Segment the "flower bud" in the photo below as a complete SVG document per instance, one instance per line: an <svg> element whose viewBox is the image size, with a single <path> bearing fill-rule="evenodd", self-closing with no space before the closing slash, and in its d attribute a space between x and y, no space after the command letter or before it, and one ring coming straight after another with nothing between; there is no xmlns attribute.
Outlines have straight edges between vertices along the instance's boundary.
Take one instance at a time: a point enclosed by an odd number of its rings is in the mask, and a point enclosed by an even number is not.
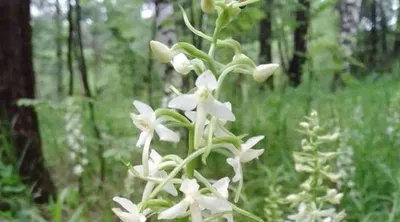
<svg viewBox="0 0 400 222"><path fill-rule="evenodd" d="M191 64L188 58L182 53L181 53L177 55L172 59L172 62L171 62L175 70L179 73L183 75L187 75L192 69Z"/></svg>
<svg viewBox="0 0 400 222"><path fill-rule="evenodd" d="M214 0L201 0L201 9L206 13L210 13L214 11L215 9L215 4Z"/></svg>
<svg viewBox="0 0 400 222"><path fill-rule="evenodd" d="M279 66L278 64L263 64L265 65L260 65L255 68L253 72L253 79L258 82L263 82L268 79L271 76L271 74L272 76Z"/></svg>
<svg viewBox="0 0 400 222"><path fill-rule="evenodd" d="M161 63L167 63L171 61L173 57L173 54L170 48L162 43L161 42L152 40L151 42L150 40L150 46L153 52L157 58Z"/></svg>

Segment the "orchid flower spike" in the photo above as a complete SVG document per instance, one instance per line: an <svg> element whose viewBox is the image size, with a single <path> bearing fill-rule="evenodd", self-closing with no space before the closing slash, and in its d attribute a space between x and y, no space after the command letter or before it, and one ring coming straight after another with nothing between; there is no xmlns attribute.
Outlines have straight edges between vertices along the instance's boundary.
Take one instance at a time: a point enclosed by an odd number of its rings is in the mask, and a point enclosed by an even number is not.
<svg viewBox="0 0 400 222"><path fill-rule="evenodd" d="M140 213L138 207L129 200L124 198L119 197L115 197L114 196L113 201L117 202L120 206L124 208L125 212L119 208L112 208L112 211L119 217L121 221L126 222L144 222L146 221L146 217L144 214Z"/></svg>
<svg viewBox="0 0 400 222"><path fill-rule="evenodd" d="M235 117L231 110L222 103L214 98L212 93L217 87L217 81L215 77L211 71L207 70L196 79L195 85L197 86L197 90L192 94L185 94L172 99L168 105L169 107L186 111L195 110L193 109L197 108L195 126L195 147L197 148L203 134L207 114L216 117L218 119L222 119L230 121L234 121Z"/></svg>
<svg viewBox="0 0 400 222"><path fill-rule="evenodd" d="M234 158L229 158L227 159L227 163L231 165L235 171L235 175L232 180L233 182L237 182L242 179L242 170L241 163L245 163L257 158L264 153L264 149L260 149L256 150L252 149L256 144L264 138L264 136L256 136L258 137L253 137L249 139L245 143L241 145L241 149L239 150L231 146L226 147L234 154Z"/></svg>
<svg viewBox="0 0 400 222"><path fill-rule="evenodd" d="M220 212L231 211L232 209L227 200L219 198L214 196L202 195L199 190L200 186L195 179L185 179L182 183L180 190L185 194L185 198L177 204L166 210L161 212L158 217L159 220L164 219L173 219L183 215L187 213L189 208L192 222L202 222L202 216L201 211L207 209L215 213ZM224 189L227 188L226 183L226 179L224 179L218 187L222 189L221 193L226 193Z"/></svg>

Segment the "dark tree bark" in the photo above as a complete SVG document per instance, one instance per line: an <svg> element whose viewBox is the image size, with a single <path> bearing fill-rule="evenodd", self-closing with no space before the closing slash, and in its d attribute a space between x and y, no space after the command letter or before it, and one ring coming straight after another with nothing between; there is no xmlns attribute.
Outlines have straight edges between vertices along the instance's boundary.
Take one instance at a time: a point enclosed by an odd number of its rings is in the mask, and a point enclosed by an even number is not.
<svg viewBox="0 0 400 222"><path fill-rule="evenodd" d="M400 6L397 11L397 16L398 14L397 20L395 36L396 36L395 39L395 43L393 52L395 53L392 53L396 56L400 56Z"/></svg>
<svg viewBox="0 0 400 222"><path fill-rule="evenodd" d="M55 19L57 33L56 34L56 40L55 38L56 44L56 56L57 60L56 64L57 86L57 91L59 95L61 95L63 91L63 71L62 73L63 68L62 49L62 41L63 37L62 24L62 17L60 7L59 0L56 0L55 5L56 10Z"/></svg>
<svg viewBox="0 0 400 222"><path fill-rule="evenodd" d="M272 0L265 0L265 7L264 5L265 13L265 17L260 21L259 26L259 38L260 48L259 63L261 64L270 63L272 59L271 43L272 37L272 27L271 12Z"/></svg>
<svg viewBox="0 0 400 222"><path fill-rule="evenodd" d="M67 59L69 74L69 84L68 95L71 96L73 95L74 87L74 78L73 61L73 57L72 52L73 48L74 30L73 12L73 8L71 2L71 0L68 0L68 21L69 25L68 38L68 46Z"/></svg>
<svg viewBox="0 0 400 222"><path fill-rule="evenodd" d="M259 63L262 64L271 63L272 59L272 49L271 45L272 37L272 20L271 16L272 10L271 11L273 0L265 0L264 6L265 16L260 22L259 25L259 40L260 48ZM270 87L273 87L273 76L271 76L268 80L267 82Z"/></svg>
<svg viewBox="0 0 400 222"><path fill-rule="evenodd" d="M0 3L0 103L0 126L7 133L8 142L14 147L16 160L19 160L19 172L23 181L33 188L34 200L38 203L44 203L48 202L50 198L55 197L56 191L49 172L45 166L41 146L41 141L37 117L36 113L32 107L20 107L16 105L17 100L24 98L35 99L35 79L33 70L31 37L32 33L30 23L30 0L1 0Z"/></svg>
<svg viewBox="0 0 400 222"><path fill-rule="evenodd" d="M299 0L299 2L302 6L297 8L296 15L296 20L298 24L294 32L294 54L290 63L288 72L290 84L294 87L298 87L301 83L302 73L302 68L306 61L307 41L306 37L308 30L309 24L310 4L310 0Z"/></svg>
<svg viewBox="0 0 400 222"><path fill-rule="evenodd" d="M369 64L371 68L376 66L377 63L376 58L378 54L378 41L379 43L378 36L378 30L377 11L377 0L372 0L370 7L371 13L371 19L372 27L370 32L369 41L370 45L371 43L371 49L369 53Z"/></svg>

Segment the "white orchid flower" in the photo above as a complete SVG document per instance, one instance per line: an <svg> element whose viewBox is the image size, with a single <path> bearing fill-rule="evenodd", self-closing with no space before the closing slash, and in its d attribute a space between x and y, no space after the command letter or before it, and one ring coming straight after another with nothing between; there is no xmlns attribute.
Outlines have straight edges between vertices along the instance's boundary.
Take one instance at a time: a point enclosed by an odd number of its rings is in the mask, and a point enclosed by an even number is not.
<svg viewBox="0 0 400 222"><path fill-rule="evenodd" d="M215 127L214 135L217 137L219 137L228 136L228 135L224 126L227 122L227 120L223 119L217 119L217 121ZM185 115L191 122L195 122L196 118L196 111L187 111L186 110ZM209 129L208 123L209 125L210 121L206 119L205 122L206 127L204 133L207 134ZM226 102L222 104L227 107L230 111L232 110L232 106L230 102Z"/></svg>
<svg viewBox="0 0 400 222"><path fill-rule="evenodd" d="M154 132L155 130L161 140L173 142L179 142L179 134L173 131L162 125L160 120L156 118L156 114L152 108L146 104L136 100L133 103L139 113L139 115L132 113L131 116L132 120L136 127L142 131L136 145L138 147L140 147L147 142L149 144L153 137Z"/></svg>
<svg viewBox="0 0 400 222"><path fill-rule="evenodd" d="M146 221L146 217L145 215L140 213L138 207L129 200L124 198L119 197L115 197L114 196L113 201L117 202L125 211L124 211L119 208L112 208L112 211L119 217L121 221L126 222L144 222Z"/></svg>
<svg viewBox="0 0 400 222"><path fill-rule="evenodd" d="M136 127L142 131L136 145L138 147L144 146L142 158L144 176L148 175L149 168L148 161L149 160L150 144L154 134L154 130L157 133L161 140L175 142L179 142L179 134L169 129L162 124L161 120L156 118L156 115L153 109L149 106L139 101L135 100L133 103L139 113L139 115L131 113L132 120Z"/></svg>
<svg viewBox="0 0 400 222"><path fill-rule="evenodd" d="M149 166L149 176L152 177L161 179L165 179L168 175L166 171L162 170L160 170L160 165L163 157L154 150L151 150L150 157L148 162ZM172 183L167 183L163 188L165 191L174 196L177 196L178 194L176 189ZM143 192L143 197L145 197L149 191L150 192L154 188L155 184L154 182L148 182L145 190L148 192ZM136 171L142 176L144 176L143 167L143 165L138 165L133 167L135 171Z"/></svg>
<svg viewBox="0 0 400 222"><path fill-rule="evenodd" d="M192 67L190 60L182 53L177 54L179 55L174 56L171 62L172 66L174 67L175 71L183 75L187 75L192 69L193 71L193 65Z"/></svg>
<svg viewBox="0 0 400 222"><path fill-rule="evenodd" d="M212 93L217 87L217 81L215 77L211 71L207 70L202 74L198 77L195 83L197 90L192 94L185 94L177 97L171 100L168 105L171 108L179 109L185 111L189 111L193 110L197 108L196 112L195 129L195 147L197 148L200 143L201 138L203 134L206 119L206 115L209 114L219 119L222 119L230 121L234 121L235 117L231 110L230 110L222 103L215 99Z"/></svg>
<svg viewBox="0 0 400 222"><path fill-rule="evenodd" d="M240 151L233 147L229 146L226 147L234 154L234 158L229 158L227 159L227 163L231 165L235 171L235 175L232 180L233 182L237 182L242 179L242 170L241 163L245 163L257 158L261 155L262 155L264 151L265 150L261 149L256 150L252 149L256 144L264 138L264 136L256 136L258 137L253 137L247 140L243 145L242 143Z"/></svg>
<svg viewBox="0 0 400 222"><path fill-rule="evenodd" d="M191 215L191 222L202 222L202 216L201 211L207 209L213 212L219 212L232 211L231 207L227 201L213 196L208 196L200 194L199 190L200 186L195 179L185 179L182 183L180 189L185 195L185 197L182 201L168 209L160 213L158 217L159 220L164 219L170 220L178 217L183 215L189 211ZM224 182L219 182L221 183L220 187L223 189ZM222 193L226 193L223 190Z"/></svg>

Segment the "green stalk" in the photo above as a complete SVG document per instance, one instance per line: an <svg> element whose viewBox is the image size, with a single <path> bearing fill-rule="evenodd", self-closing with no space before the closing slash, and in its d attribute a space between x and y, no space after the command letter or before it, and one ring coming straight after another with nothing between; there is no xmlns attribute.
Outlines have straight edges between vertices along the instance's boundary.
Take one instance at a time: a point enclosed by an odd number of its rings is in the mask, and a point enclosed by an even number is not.
<svg viewBox="0 0 400 222"><path fill-rule="evenodd" d="M193 129L189 129L188 148L189 146L188 152L188 156L189 156L195 151L194 140L194 131ZM191 179L194 177L194 171L196 167L196 160L194 159L188 163L186 167L186 173L188 178Z"/></svg>

